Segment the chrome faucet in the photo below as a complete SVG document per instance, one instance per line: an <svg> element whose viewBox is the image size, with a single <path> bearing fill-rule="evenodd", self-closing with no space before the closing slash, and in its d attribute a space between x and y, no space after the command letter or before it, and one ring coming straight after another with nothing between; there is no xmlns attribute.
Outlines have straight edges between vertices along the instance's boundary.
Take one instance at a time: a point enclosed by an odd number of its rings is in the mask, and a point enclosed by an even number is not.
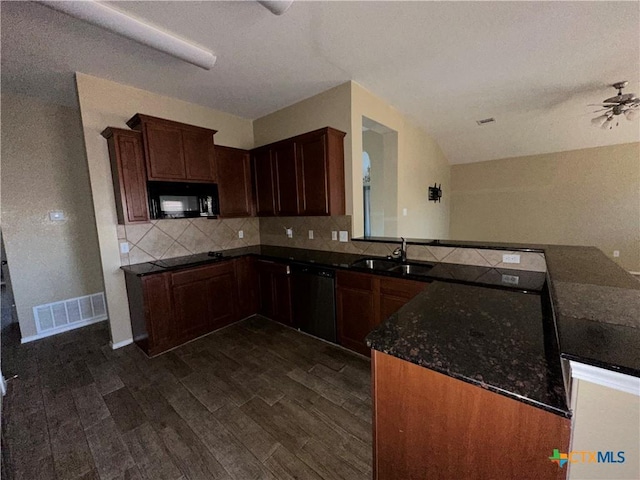
<svg viewBox="0 0 640 480"><path fill-rule="evenodd" d="M404 264L407 260L407 243L405 238L401 237L402 242L400 247L398 247L393 251L392 255L395 257L400 257L400 259Z"/></svg>

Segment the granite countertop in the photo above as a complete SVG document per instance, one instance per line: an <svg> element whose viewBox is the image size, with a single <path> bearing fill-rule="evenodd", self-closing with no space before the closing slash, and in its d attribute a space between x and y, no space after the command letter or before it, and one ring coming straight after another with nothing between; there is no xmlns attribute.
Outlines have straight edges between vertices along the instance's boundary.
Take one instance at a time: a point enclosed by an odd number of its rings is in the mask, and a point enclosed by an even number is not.
<svg viewBox="0 0 640 480"><path fill-rule="evenodd" d="M437 279L466 284L477 284L499 288L506 288L521 291L541 291L545 282L545 273L478 266L412 261L408 263L428 265L432 267L427 275L411 275L353 266L353 263L363 259L376 258L369 255L363 255L262 245L221 251L222 257L215 257L204 253L120 267L126 273L138 276L143 276L220 262L245 256L252 256L266 260L281 261L326 267L429 282Z"/></svg>
<svg viewBox="0 0 640 480"><path fill-rule="evenodd" d="M640 282L594 247L548 246L545 250L551 299L553 304L562 357L583 363L635 376L640 378Z"/></svg>
<svg viewBox="0 0 640 480"><path fill-rule="evenodd" d="M529 248L544 252L547 263L547 274L462 265L435 263L427 276L411 276L352 267L353 263L369 256L263 245L224 251L222 258L213 258L205 254L121 267L126 273L141 276L169 271L251 255L262 259L300 263L427 281L432 284L369 335L368 340L373 348L563 415L569 415L559 364L561 357L640 377L640 282L597 249L590 247L538 246ZM510 244L499 244L501 249L514 250Z"/></svg>
<svg viewBox="0 0 640 480"><path fill-rule="evenodd" d="M436 281L367 336L367 343L374 349L533 405L563 416L569 416L553 319L544 294L527 294L506 290Z"/></svg>

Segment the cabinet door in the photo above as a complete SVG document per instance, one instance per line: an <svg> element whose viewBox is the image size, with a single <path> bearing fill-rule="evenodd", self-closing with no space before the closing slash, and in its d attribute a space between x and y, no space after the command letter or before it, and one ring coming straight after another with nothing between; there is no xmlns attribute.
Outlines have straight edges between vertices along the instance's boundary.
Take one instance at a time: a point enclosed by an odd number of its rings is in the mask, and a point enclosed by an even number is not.
<svg viewBox="0 0 640 480"><path fill-rule="evenodd" d="M258 216L271 216L275 215L274 185L271 152L269 149L263 149L254 152L252 158L253 181L255 190L256 212Z"/></svg>
<svg viewBox="0 0 640 480"><path fill-rule="evenodd" d="M365 355L370 355L370 349L366 346L365 338L372 329L376 322L375 277L371 275L342 272L337 272L337 289L336 293L338 338L339 343L345 347Z"/></svg>
<svg viewBox="0 0 640 480"><path fill-rule="evenodd" d="M389 278L380 278L380 314L374 327L383 322L397 311L426 287L427 283L409 280Z"/></svg>
<svg viewBox="0 0 640 480"><path fill-rule="evenodd" d="M259 305L258 282L256 270L254 263L254 259L250 257L236 259L236 275L238 298L238 318L245 318L258 312Z"/></svg>
<svg viewBox="0 0 640 480"><path fill-rule="evenodd" d="M216 165L220 207L220 216L224 218L253 216L254 212L253 198L251 184L251 171L249 153L244 150L226 147L216 146Z"/></svg>
<svg viewBox="0 0 640 480"><path fill-rule="evenodd" d="M300 185L300 214L305 215L329 215L329 196L328 171L326 145L326 134L302 137L297 143L297 157L299 169Z"/></svg>
<svg viewBox="0 0 640 480"><path fill-rule="evenodd" d="M274 309L273 286L273 276L270 271L259 268L257 273L259 300L259 313L269 318L273 318L275 309Z"/></svg>
<svg viewBox="0 0 640 480"><path fill-rule="evenodd" d="M142 136L140 132L112 128L108 128L101 134L107 139L111 165L118 224L124 224L149 221L149 215L144 154L142 142Z"/></svg>
<svg viewBox="0 0 640 480"><path fill-rule="evenodd" d="M216 182L214 162L215 160L214 153L214 143L211 131L195 129L191 130L185 128L182 132L182 137L186 175L188 181Z"/></svg>
<svg viewBox="0 0 640 480"><path fill-rule="evenodd" d="M148 354L153 355L176 346L179 342L172 313L170 274L159 274L142 277L144 297L144 304L145 316L147 321L148 343Z"/></svg>
<svg viewBox="0 0 640 480"><path fill-rule="evenodd" d="M224 265L211 267L212 271L207 285L211 316L210 321L210 330L216 329L230 324L237 320L237 301L236 280L233 266L230 262L228 265Z"/></svg>
<svg viewBox="0 0 640 480"><path fill-rule="evenodd" d="M161 123L148 122L144 124L144 135L146 156L148 177L149 180L186 180L186 174L182 133L181 129L172 125Z"/></svg>
<svg viewBox="0 0 640 480"><path fill-rule="evenodd" d="M278 272L273 274L272 280L273 296L273 319L287 325L292 325L293 322L290 277L289 273Z"/></svg>
<svg viewBox="0 0 640 480"><path fill-rule="evenodd" d="M209 287L207 280L199 280L179 285L174 285L173 294L175 309L175 314L176 328L181 339L184 341L195 338L208 332L210 328L211 316L208 299Z"/></svg>
<svg viewBox="0 0 640 480"><path fill-rule="evenodd" d="M273 147L272 150L272 158L275 183L276 214L282 216L293 216L299 214L299 202L296 154L296 146L294 142L286 142Z"/></svg>

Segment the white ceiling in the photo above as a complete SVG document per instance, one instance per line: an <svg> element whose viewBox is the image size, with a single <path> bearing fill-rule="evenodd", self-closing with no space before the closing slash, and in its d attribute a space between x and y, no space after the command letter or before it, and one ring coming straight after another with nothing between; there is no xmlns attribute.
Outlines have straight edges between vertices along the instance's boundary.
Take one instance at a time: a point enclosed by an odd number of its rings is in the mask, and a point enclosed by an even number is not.
<svg viewBox="0 0 640 480"><path fill-rule="evenodd" d="M73 72L79 71L201 104L249 118L257 118L349 80L354 80L413 118L435 137L452 164L636 141L640 140L639 122L624 121L610 132L591 127L592 108L586 107L616 93L606 85L621 80L631 80L630 91L640 93L640 2L296 2L283 16L276 17L255 2L110 2L117 7L212 50L219 58L211 71L206 71L32 2L2 2L2 90L38 95L63 104L75 104ZM497 123L479 127L474 120L495 116Z"/></svg>

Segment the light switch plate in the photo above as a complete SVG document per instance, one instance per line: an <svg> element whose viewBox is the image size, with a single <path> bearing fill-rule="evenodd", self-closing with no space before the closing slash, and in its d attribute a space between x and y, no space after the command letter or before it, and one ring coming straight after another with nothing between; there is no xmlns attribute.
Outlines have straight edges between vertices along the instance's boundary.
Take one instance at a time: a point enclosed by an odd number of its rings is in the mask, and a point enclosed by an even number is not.
<svg viewBox="0 0 640 480"><path fill-rule="evenodd" d="M333 241L337 241L338 239L338 233L337 231L333 231L332 230L331 235Z"/></svg>
<svg viewBox="0 0 640 480"><path fill-rule="evenodd" d="M243 239L244 238L244 234L243 230L239 230L238 233L238 237L239 239Z"/></svg>
<svg viewBox="0 0 640 480"><path fill-rule="evenodd" d="M286 234L288 238L293 238L293 229L291 228L287 228L286 230Z"/></svg>
<svg viewBox="0 0 640 480"><path fill-rule="evenodd" d="M50 211L49 213L49 217L51 221L63 221L66 219L63 211Z"/></svg>
<svg viewBox="0 0 640 480"><path fill-rule="evenodd" d="M402 211L403 216L407 216L408 214L407 208L403 208Z"/></svg>
<svg viewBox="0 0 640 480"><path fill-rule="evenodd" d="M309 230L308 233L308 238L310 239L314 239L314 232L313 230Z"/></svg>
<svg viewBox="0 0 640 480"><path fill-rule="evenodd" d="M339 234L339 241L342 242L348 242L348 231L340 231Z"/></svg>
<svg viewBox="0 0 640 480"><path fill-rule="evenodd" d="M503 257L503 263L507 263L518 264L520 263L520 255L518 254L504 254Z"/></svg>
<svg viewBox="0 0 640 480"><path fill-rule="evenodd" d="M121 254L125 254L129 253L130 249L129 244L128 242L120 242L120 252Z"/></svg>

